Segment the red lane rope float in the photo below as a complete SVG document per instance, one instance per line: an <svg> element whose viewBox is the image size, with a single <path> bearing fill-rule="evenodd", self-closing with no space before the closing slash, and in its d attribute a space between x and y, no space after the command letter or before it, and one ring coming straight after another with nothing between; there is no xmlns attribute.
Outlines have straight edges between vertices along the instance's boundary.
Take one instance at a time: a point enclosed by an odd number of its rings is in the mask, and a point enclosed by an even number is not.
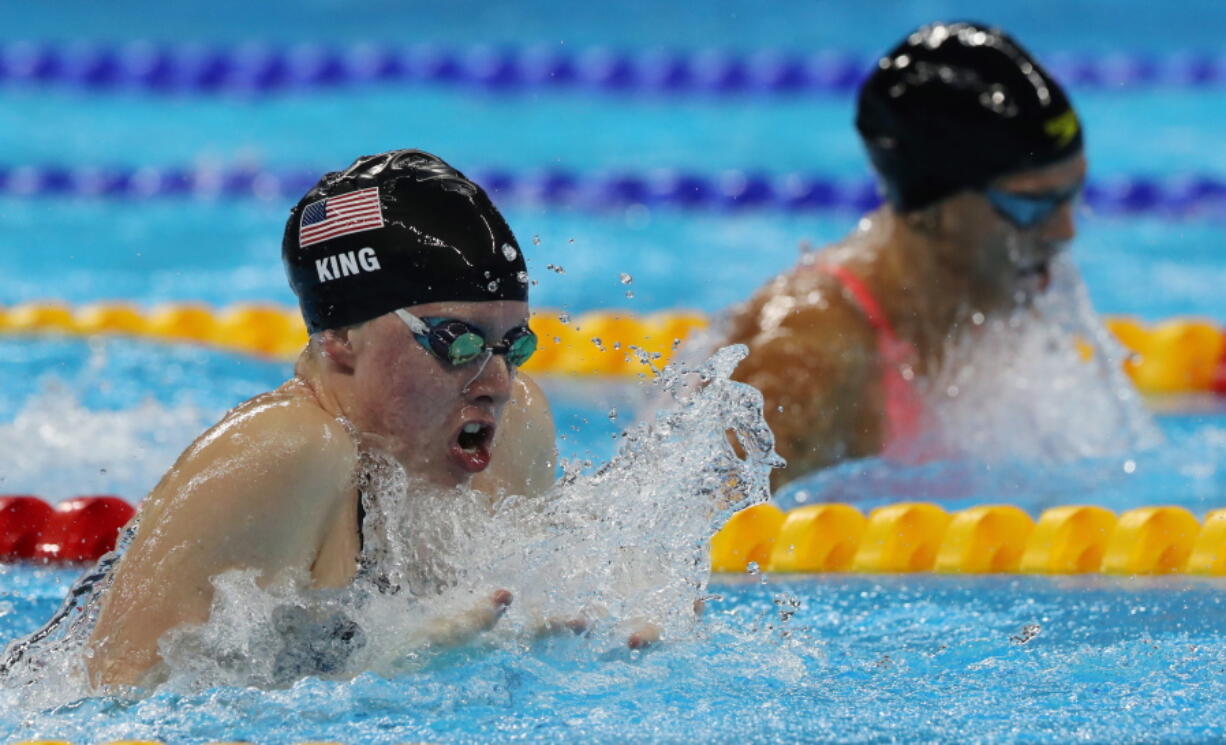
<svg viewBox="0 0 1226 745"><path fill-rule="evenodd" d="M37 497L29 495L0 495L0 561L34 561L48 563L80 563L94 561L115 547L119 531L137 512L133 506L119 497L102 495L77 497L60 503L54 507Z"/></svg>

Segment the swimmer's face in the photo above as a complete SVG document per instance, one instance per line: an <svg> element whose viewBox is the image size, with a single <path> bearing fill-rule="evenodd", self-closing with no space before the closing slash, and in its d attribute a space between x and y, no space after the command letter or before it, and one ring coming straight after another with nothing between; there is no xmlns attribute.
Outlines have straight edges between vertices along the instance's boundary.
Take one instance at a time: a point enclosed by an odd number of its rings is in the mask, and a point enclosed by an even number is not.
<svg viewBox="0 0 1226 745"><path fill-rule="evenodd" d="M985 308L1010 307L1024 303L1045 290L1050 280L1050 262L1075 236L1075 214L1077 198L1067 199L1034 225L1024 226L1007 217L984 192L965 192L942 204L941 224L964 265L960 268L976 279L976 295ZM988 188L1007 197L1042 197L1074 193L1084 182L1088 165L1084 155L1078 154L1059 163L1014 174L997 180Z"/></svg>
<svg viewBox="0 0 1226 745"><path fill-rule="evenodd" d="M417 342L407 325L394 314L385 314L350 331L350 343L353 350L352 382L354 411L349 413L357 428L381 441L381 446L395 455L411 474L443 486L461 485L487 467L500 416L511 394L514 373L503 355L483 356L474 362L454 367L431 354ZM462 320L486 333L486 344L497 344L507 332L528 322L528 304L516 301L430 303L406 308L419 319L429 317Z"/></svg>

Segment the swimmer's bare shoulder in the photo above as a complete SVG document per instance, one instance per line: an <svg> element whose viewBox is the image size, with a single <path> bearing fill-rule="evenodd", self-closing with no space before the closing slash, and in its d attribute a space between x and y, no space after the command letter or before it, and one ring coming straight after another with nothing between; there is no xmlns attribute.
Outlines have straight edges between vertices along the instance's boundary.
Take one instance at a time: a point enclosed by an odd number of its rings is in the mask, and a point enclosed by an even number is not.
<svg viewBox="0 0 1226 745"><path fill-rule="evenodd" d="M729 314L727 343L744 343L751 351L733 374L736 379L755 386L764 394L766 418L775 434L777 451L790 462L788 469L774 471L775 487L809 471L849 458L874 453L882 435L876 400L880 379L874 329L831 276L802 267L778 276Z"/></svg>
<svg viewBox="0 0 1226 745"><path fill-rule="evenodd" d="M182 624L203 622L208 616L213 594L212 577L231 569L255 569L264 583L287 571L309 572L327 529L349 500L357 459L356 445L344 426L324 411L301 385L293 382L238 406L202 435L186 450L142 504L139 530L115 570L114 583L106 595L92 638L91 672L97 682L136 684L157 661L156 641L166 630Z"/></svg>

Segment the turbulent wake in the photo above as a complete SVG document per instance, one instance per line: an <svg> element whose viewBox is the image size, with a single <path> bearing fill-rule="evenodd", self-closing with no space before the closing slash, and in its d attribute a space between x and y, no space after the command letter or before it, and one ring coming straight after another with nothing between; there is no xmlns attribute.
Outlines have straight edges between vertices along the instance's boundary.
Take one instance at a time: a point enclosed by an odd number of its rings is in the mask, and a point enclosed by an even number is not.
<svg viewBox="0 0 1226 745"><path fill-rule="evenodd" d="M515 599L498 626L481 638L492 644L524 645L557 628L581 632L594 649L624 649L628 635L648 623L666 640L682 638L692 630L708 581L706 542L731 511L769 498L769 472L780 464L757 390L729 379L746 351L731 346L694 369L669 368L650 384L673 404L623 433L616 457L592 471L569 464L555 486L539 498L505 494L496 499L468 490L440 490L412 481L397 465L372 453L365 478L365 546L357 581L342 591L307 590L305 577L283 576L261 583L252 571L233 571L215 578L216 593L209 621L168 632L160 642L162 688L190 691L221 685L279 687L306 676L346 678L367 671L391 675L421 668L445 648L440 642L495 590L509 590ZM92 694L85 672L86 642L108 579L104 570L67 605L61 620L25 644L3 675L3 688L26 704L54 702Z"/></svg>

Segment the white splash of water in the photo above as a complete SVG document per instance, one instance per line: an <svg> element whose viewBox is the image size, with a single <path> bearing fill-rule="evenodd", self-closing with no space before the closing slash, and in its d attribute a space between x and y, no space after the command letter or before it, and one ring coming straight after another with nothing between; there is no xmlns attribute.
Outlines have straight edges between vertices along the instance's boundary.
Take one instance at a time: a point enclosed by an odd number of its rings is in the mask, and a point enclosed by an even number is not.
<svg viewBox="0 0 1226 745"><path fill-rule="evenodd" d="M1095 315L1084 283L1073 264L1063 257L1052 264L1052 283L1046 291L1005 319L990 319L947 340L940 371L920 383L931 415L932 437L941 453L987 461L1018 459L1045 462L1067 462L1152 448L1161 442L1161 435L1137 393L1122 371L1123 350ZM934 441L925 441L920 447L933 449ZM1090 352L1089 360L1083 356L1079 343Z"/></svg>
<svg viewBox="0 0 1226 745"><path fill-rule="evenodd" d="M150 399L131 409L113 411L88 409L62 384L50 379L39 393L29 398L11 422L0 424L0 452L4 453L0 492L33 494L53 502L84 494L116 494L133 501L147 493L183 449L208 425L207 412L190 405L168 407Z"/></svg>
<svg viewBox="0 0 1226 745"><path fill-rule="evenodd" d="M581 629L594 650L624 649L629 636L649 626L665 641L685 638L696 623L695 604L705 596L708 577L706 542L731 511L769 498L769 471L780 464L756 389L729 380L733 368L746 354L744 347L724 348L698 369L667 369L654 384L674 405L624 433L618 455L591 473L570 466L554 488L539 497L504 496L495 500L470 490L440 490L412 481L400 468L376 456L363 484L365 546L358 579L343 591L306 590L305 577L284 575L263 588L252 572L232 571L213 579L216 591L209 621L168 632L160 641L165 689L196 690L219 685L277 687L309 675L346 678L367 670L391 675L418 668L438 653L447 637L465 638L488 621L492 592L507 589L515 599L487 640L521 649L551 627ZM79 664L89 623L57 631L55 644L31 647L2 683L22 689L22 700L45 703L90 693ZM85 599L77 616L87 617L98 602L97 593ZM57 670L54 682L42 673Z"/></svg>

